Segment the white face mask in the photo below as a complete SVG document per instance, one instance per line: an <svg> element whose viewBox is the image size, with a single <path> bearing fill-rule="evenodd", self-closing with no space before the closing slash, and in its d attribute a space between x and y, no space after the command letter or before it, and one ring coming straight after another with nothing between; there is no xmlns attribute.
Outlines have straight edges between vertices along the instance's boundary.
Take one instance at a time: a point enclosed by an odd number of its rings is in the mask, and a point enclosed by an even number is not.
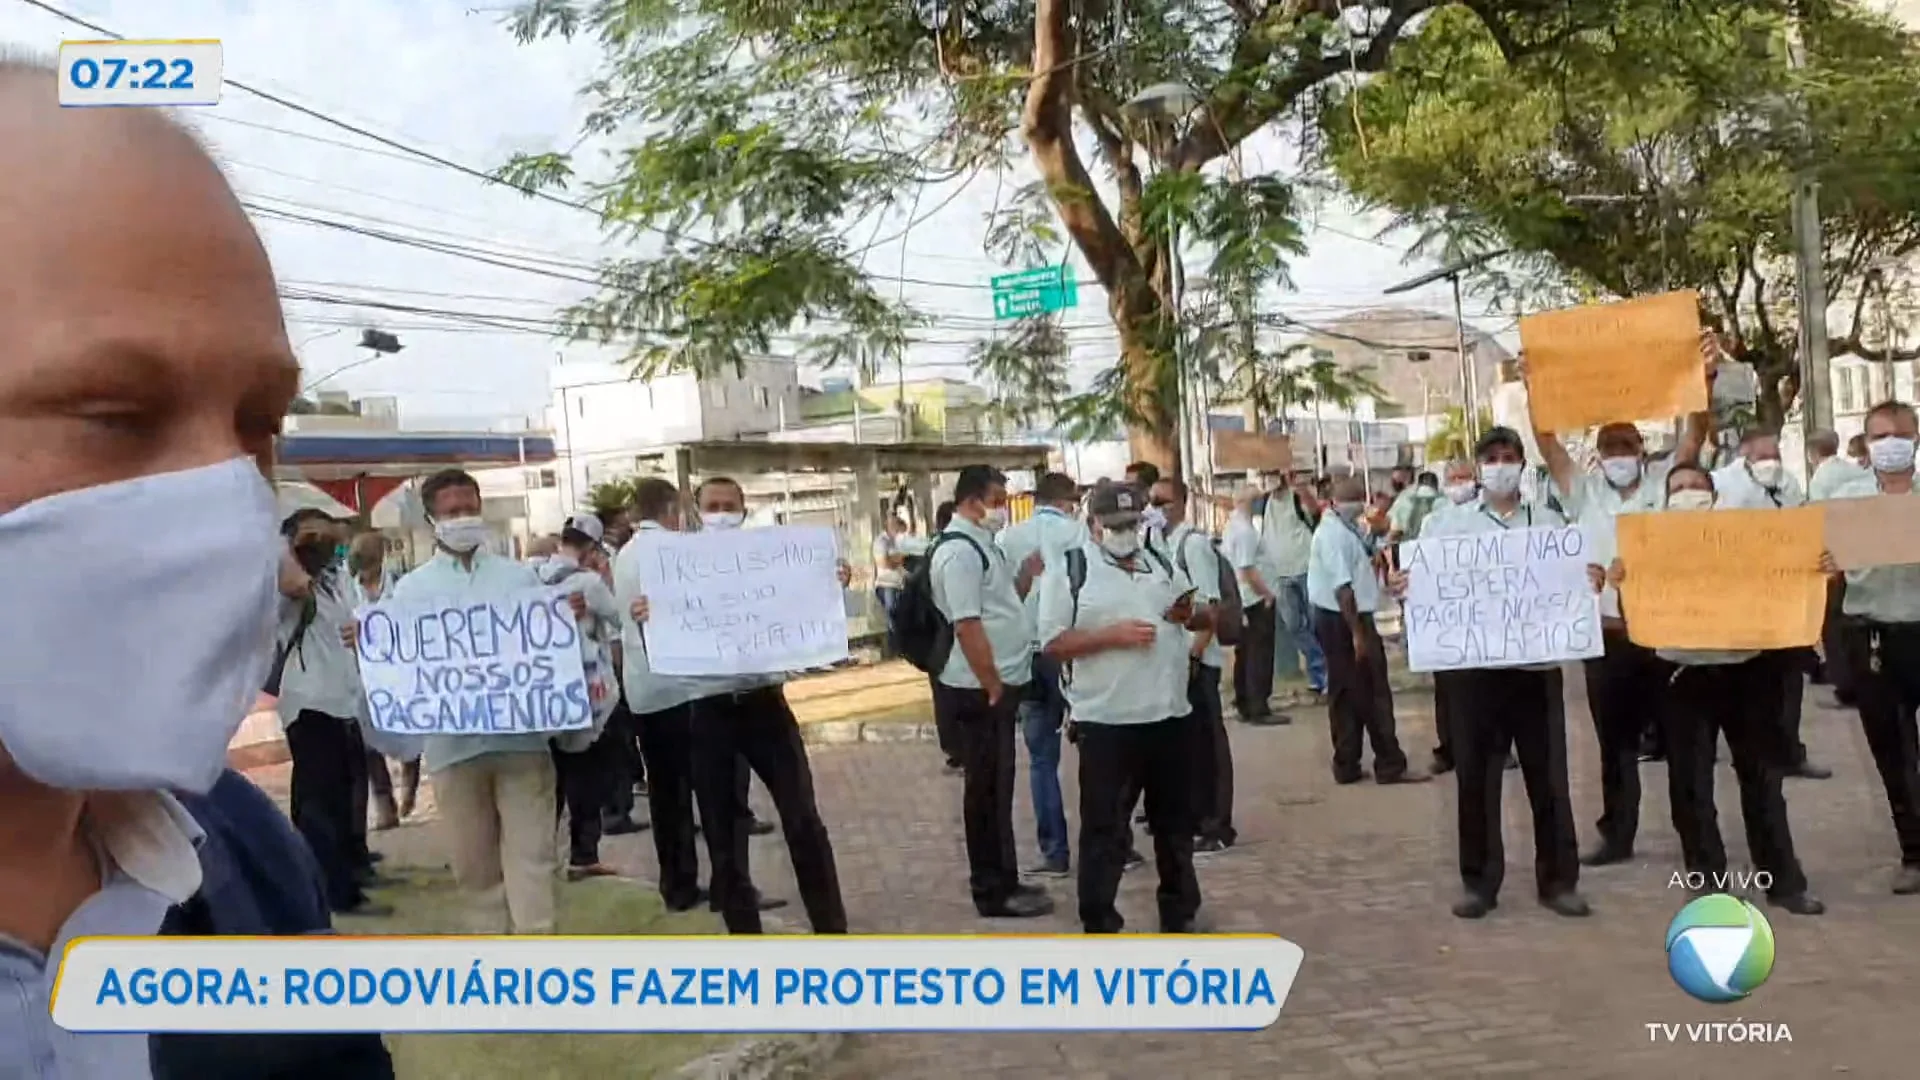
<svg viewBox="0 0 1920 1080"><path fill-rule="evenodd" d="M1453 504L1464 504L1473 500L1476 494L1477 485L1472 481L1448 484L1444 489L1447 497Z"/></svg>
<svg viewBox="0 0 1920 1080"><path fill-rule="evenodd" d="M1748 463L1750 475L1762 486L1768 488L1777 487L1781 478L1783 467L1778 459L1753 460Z"/></svg>
<svg viewBox="0 0 1920 1080"><path fill-rule="evenodd" d="M1141 523L1143 527L1151 529L1164 530L1167 524L1164 512L1159 508L1150 506L1141 513Z"/></svg>
<svg viewBox="0 0 1920 1080"><path fill-rule="evenodd" d="M1603 458L1601 464L1602 473L1610 484L1617 488L1624 488L1638 481L1642 474L1642 463L1640 458L1628 456Z"/></svg>
<svg viewBox="0 0 1920 1080"><path fill-rule="evenodd" d="M1140 550L1140 538L1137 529L1118 530L1114 529L1104 529L1098 543L1104 551L1116 558L1130 558Z"/></svg>
<svg viewBox="0 0 1920 1080"><path fill-rule="evenodd" d="M1004 507L986 509L980 523L981 527L991 533L996 533L1005 527L1008 522L1008 510Z"/></svg>
<svg viewBox="0 0 1920 1080"><path fill-rule="evenodd" d="M1417 497L1428 499L1432 499L1436 497L1438 493L1437 489L1430 485L1421 484L1416 490Z"/></svg>
<svg viewBox="0 0 1920 1080"><path fill-rule="evenodd" d="M267 678L272 659L277 571L282 551L272 491L251 459L239 458L218 465L145 477L48 496L0 515L0 590L9 618L0 619L0 654L11 676L0 698L0 743L24 774L47 786L67 790L207 790L222 775L228 744ZM87 619L74 617L75 602L90 606ZM73 559L75 549L90 551L97 557Z"/></svg>
<svg viewBox="0 0 1920 1080"><path fill-rule="evenodd" d="M1886 473L1898 473L1907 471L1913 467L1915 456L1915 440L1898 436L1884 436L1868 442L1868 456L1875 471Z"/></svg>
<svg viewBox="0 0 1920 1080"><path fill-rule="evenodd" d="M716 512L702 515L701 520L703 528L715 530L727 530L739 528L744 523L745 515L737 512Z"/></svg>
<svg viewBox="0 0 1920 1080"><path fill-rule="evenodd" d="M1685 489L1670 493L1667 500L1668 508L1674 510L1707 510L1713 507L1716 498L1712 492L1693 489Z"/></svg>
<svg viewBox="0 0 1920 1080"><path fill-rule="evenodd" d="M1479 469L1482 486L1489 492L1498 496L1510 495L1519 491L1523 467L1520 463L1484 463Z"/></svg>
<svg viewBox="0 0 1920 1080"><path fill-rule="evenodd" d="M457 554L468 554L478 549L490 534L490 528L481 517L455 517L436 521L433 526L436 539L441 546Z"/></svg>

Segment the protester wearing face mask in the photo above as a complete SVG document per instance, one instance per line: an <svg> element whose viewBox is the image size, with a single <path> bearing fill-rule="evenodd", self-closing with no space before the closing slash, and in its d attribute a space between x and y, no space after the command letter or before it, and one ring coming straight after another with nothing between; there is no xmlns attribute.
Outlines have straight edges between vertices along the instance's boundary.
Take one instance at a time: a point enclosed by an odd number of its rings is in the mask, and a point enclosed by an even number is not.
<svg viewBox="0 0 1920 1080"><path fill-rule="evenodd" d="M1038 650L1038 614L1040 591L1030 586L1023 601L1036 649L1027 697L1019 706L1019 722L1028 754L1031 791L1040 859L1028 874L1062 879L1070 873L1070 843L1058 773L1067 703L1060 687L1060 667ZM1043 569L1057 568L1063 552L1083 546L1088 540L1087 528L1073 515L1079 500L1078 484L1064 473L1047 473L1040 477L1033 494L1035 510L1032 516L1001 531L997 542L1011 565L1023 566L1037 556Z"/></svg>
<svg viewBox="0 0 1920 1080"><path fill-rule="evenodd" d="M1274 565L1271 559L1263 557L1262 538L1256 526L1255 505L1261 493L1250 484L1237 489L1223 544L1223 553L1236 571L1245 618L1244 634L1236 647L1233 677L1234 702L1238 716L1243 723L1262 725L1289 723L1291 718L1272 712L1270 701L1273 692L1277 598L1270 575Z"/></svg>
<svg viewBox="0 0 1920 1080"><path fill-rule="evenodd" d="M1847 451L1849 461L1863 473L1869 473L1873 471L1867 450L1865 434L1856 434L1849 439Z"/></svg>
<svg viewBox="0 0 1920 1080"><path fill-rule="evenodd" d="M718 820L726 814L707 801L711 793L701 787L694 767L694 701L705 693L699 678L653 673L648 660L644 630L650 614L641 567L648 557L646 545L629 542L614 561L613 585L622 616L622 682L627 699L637 704L635 722L651 780L648 790L652 827L660 869L659 889L669 910L685 911L705 901L715 913L722 911L718 887L701 890L695 837L703 831L700 822ZM735 822L728 848L736 875L748 879L747 839L773 831L773 825L755 820L749 801L752 769L736 754L727 799ZM679 490L663 479L646 477L635 484L636 538L660 531L680 532L685 524ZM763 897L749 879L735 888L735 900L764 912L786 906L787 900ZM716 506L712 521L737 525L726 511ZM717 880L720 868L714 863L710 871Z"/></svg>
<svg viewBox="0 0 1920 1080"><path fill-rule="evenodd" d="M731 934L762 933L761 912L785 903L765 900L750 881L747 838L756 822L745 802L745 767L761 779L776 807L804 908L815 934L846 934L847 922L830 837L815 800L811 768L798 725L784 693L784 674L748 674L736 676L685 676L682 680L691 687L690 709L692 779L700 808L712 873L712 901ZM736 481L724 476L703 480L694 495L703 531L740 529L747 517L744 491ZM843 561L837 569L842 589L849 583L850 570Z"/></svg>
<svg viewBox="0 0 1920 1080"><path fill-rule="evenodd" d="M617 675L613 660L613 645L619 629L620 609L601 571L605 558L603 525L593 514L576 514L568 520L561 534L561 549L537 570L542 582L582 599L586 611L578 617L582 661L594 722L592 727L557 738L552 746L558 791L555 813L566 812L568 851L567 878L574 881L616 874L598 858L606 809L611 805L617 776L617 733L606 727L618 704Z"/></svg>
<svg viewBox="0 0 1920 1080"><path fill-rule="evenodd" d="M953 627L953 648L935 684L936 709L945 708L961 732L964 761L963 814L972 898L977 911L988 918L1030 918L1050 914L1054 905L1043 890L1020 881L1012 823L1013 779L1015 775L1014 726L1032 674L1033 632L1022 601L1041 567L1036 556L1017 567L994 541L1006 521L1006 478L990 466L974 465L961 469L954 486L955 514L931 556L930 574L934 604Z"/></svg>
<svg viewBox="0 0 1920 1080"><path fill-rule="evenodd" d="M396 829L402 819L411 815L416 804L420 775L418 739L390 735L373 728L363 694L356 702L356 716L367 747L367 775L375 816L374 831ZM353 611L379 600L392 582L385 567L386 537L374 530L353 536L348 543L346 561L351 598L349 608ZM402 783L397 800L388 757L402 761Z"/></svg>
<svg viewBox="0 0 1920 1080"><path fill-rule="evenodd" d="M543 535L533 538L527 545L524 563L537 572L561 551L562 539L556 535Z"/></svg>
<svg viewBox="0 0 1920 1080"><path fill-rule="evenodd" d="M1195 744L1192 753L1192 810L1195 820L1194 854L1201 857L1226 851L1238 841L1233 819L1234 773L1230 739L1224 722L1220 686L1227 653L1216 641L1213 624L1190 631L1187 674L1187 695ZM1153 485L1148 509L1159 508L1168 524L1163 547L1157 549L1179 578L1184 578L1195 590L1192 605L1196 611L1213 614L1221 598L1219 557L1214 541L1186 518L1190 494L1184 482L1166 478Z"/></svg>
<svg viewBox="0 0 1920 1080"><path fill-rule="evenodd" d="M1719 736L1724 736L1731 755L1750 854L1755 868L1771 875L1768 902L1794 914L1817 915L1825 906L1808 892L1806 876L1794 852L1783 789L1788 762L1779 721L1783 683L1778 654L1754 650L1661 649L1656 655L1677 668L1661 698L1667 733L1670 802L1686 869L1712 880L1726 872L1728 864L1714 802L1714 755ZM1665 508L1666 512L1704 512L1719 508L1712 475L1697 466L1682 464L1670 470ZM1607 575L1616 588L1629 581L1633 569L1615 558Z"/></svg>
<svg viewBox="0 0 1920 1080"><path fill-rule="evenodd" d="M1501 797L1504 780L1499 764L1511 747L1516 753L1526 789L1535 840L1536 896L1545 907L1565 917L1584 917L1591 910L1578 893L1579 861L1567 769L1563 686L1558 663L1512 667L1469 668L1448 672L1455 725L1458 848L1464 895L1451 909L1458 918L1478 919L1494 910L1505 873ZM1496 426L1481 437L1475 448L1483 493L1475 503L1434 520L1425 537L1472 537L1516 529L1567 525L1561 513L1523 499L1520 482L1525 466L1524 442L1514 430ZM1403 570L1391 578L1395 591L1404 591L1409 574ZM1596 590L1603 584L1600 566L1589 570Z"/></svg>
<svg viewBox="0 0 1920 1080"><path fill-rule="evenodd" d="M391 909L372 905L361 887L373 870L365 845L365 749L357 722L363 692L354 658L343 640L343 629L352 622L352 591L344 568L334 557L332 521L319 510L298 510L282 522L281 530L305 578L282 602L274 665L279 679L269 678L269 691L274 693L291 761L291 817L313 850L325 880L329 903L338 913L390 913Z"/></svg>
<svg viewBox="0 0 1920 1080"><path fill-rule="evenodd" d="M274 437L299 381L267 255L219 170L189 134L151 108L61 109L55 72L25 60L0 60L0 241L6 248L0 314L11 335L0 365L0 624L0 999L0 1076L77 1078L392 1077L392 1066L377 1036L75 1034L53 1024L49 1005L61 954L79 936L324 934L331 924L313 854L269 798L226 765L227 746L265 682L273 659L277 569L286 549L268 480ZM141 161L139 170L100 168L123 153Z"/></svg>
<svg viewBox="0 0 1920 1080"><path fill-rule="evenodd" d="M1382 601L1380 582L1359 524L1366 505L1364 486L1359 477L1343 476L1333 480L1331 511L1323 516L1313 536L1308 577L1309 599L1313 607L1314 628L1328 666L1329 712L1333 746L1332 769L1336 783L1352 785L1364 777L1361 762L1363 737L1372 743L1375 781L1385 784L1425 781L1429 775L1411 771L1397 739L1385 651L1373 618Z"/></svg>
<svg viewBox="0 0 1920 1080"><path fill-rule="evenodd" d="M1420 472L1411 487L1397 494L1388 509L1388 525L1387 542L1395 546L1407 539L1417 538L1425 521L1440 504L1440 486L1438 477L1433 472Z"/></svg>
<svg viewBox="0 0 1920 1080"><path fill-rule="evenodd" d="M1893 878L1892 890L1901 895L1920 894L1920 768L1915 755L1916 710L1920 708L1920 563L1852 570L1833 577L1843 590L1841 634L1846 641L1841 653L1851 665L1848 674L1868 746L1882 781L1901 854L1901 866ZM1914 496L1915 439L1920 439L1920 427L1912 405L1892 401L1875 407L1863 420L1873 472L1840 488L1834 497Z"/></svg>
<svg viewBox="0 0 1920 1080"><path fill-rule="evenodd" d="M1441 472L1443 500L1422 521L1416 539L1441 534L1441 522L1456 513L1477 508L1480 493L1475 462L1468 459L1454 459L1446 463ZM1455 765L1454 742L1458 711L1455 672L1433 672L1434 719L1436 732L1436 744L1432 754L1431 772L1438 776L1451 771ZM1504 766L1509 770L1517 768L1517 758L1509 751Z"/></svg>
<svg viewBox="0 0 1920 1080"><path fill-rule="evenodd" d="M1321 500L1316 496L1313 474L1307 470L1295 470L1285 487L1269 487L1258 537L1259 567L1273 594L1274 639L1283 627L1292 648L1301 656L1310 691L1316 695L1326 693L1325 661L1312 629L1311 607L1306 597L1306 577L1313 532L1321 514Z"/></svg>
<svg viewBox="0 0 1920 1080"><path fill-rule="evenodd" d="M1615 631L1606 636L1607 652L1600 665L1588 664L1588 698L1603 767L1602 845L1588 855L1604 865L1630 846L1638 825L1638 762L1664 758L1663 729L1652 704L1663 691L1657 680L1660 667L1644 648L1634 645L1624 633L1618 591L1609 584L1600 595L1602 623ZM1553 493L1567 516L1585 530L1600 551L1616 551L1616 521L1620 514L1657 510L1664 504L1667 475L1676 463L1697 463L1710 431L1710 415L1704 411L1688 415L1675 453L1660 460L1648 461L1642 434L1636 424L1622 421L1601 425L1594 438L1599 460L1597 473L1579 470L1558 435L1535 426L1535 437L1553 485ZM1715 334L1702 333L1700 354L1709 401L1723 351Z"/></svg>
<svg viewBox="0 0 1920 1080"><path fill-rule="evenodd" d="M1719 507L1730 509L1776 509L1802 506L1807 501L1798 481L1784 469L1777 434L1757 427L1744 433L1739 444L1739 457L1712 473ZM1809 761L1801 733L1806 682L1818 664L1818 653L1810 647L1778 651L1778 664L1784 687L1781 699L1781 724L1790 757L1790 775L1811 779L1827 779L1832 771Z"/></svg>
<svg viewBox="0 0 1920 1080"><path fill-rule="evenodd" d="M466 895L475 933L552 933L555 928L557 861L554 840L555 770L545 733L430 735L424 739L424 766L433 786L456 883ZM434 557L395 583L388 596L392 601L481 601L541 586L533 569L487 550L493 531L483 517L479 484L466 472L449 468L426 478L419 493L437 539Z"/></svg>
<svg viewBox="0 0 1920 1080"><path fill-rule="evenodd" d="M1064 668L1063 684L1079 730L1081 849L1078 895L1080 920L1088 933L1118 933L1125 924L1115 904L1131 832L1128 817L1136 795L1144 796L1160 879L1157 894L1161 933L1192 932L1201 899L1193 865L1192 757L1196 744L1186 690L1194 589L1163 557L1143 545L1139 527L1144 500L1131 486L1097 486L1088 503L1099 533L1097 540L1066 556L1042 578L1039 629L1046 651Z"/></svg>

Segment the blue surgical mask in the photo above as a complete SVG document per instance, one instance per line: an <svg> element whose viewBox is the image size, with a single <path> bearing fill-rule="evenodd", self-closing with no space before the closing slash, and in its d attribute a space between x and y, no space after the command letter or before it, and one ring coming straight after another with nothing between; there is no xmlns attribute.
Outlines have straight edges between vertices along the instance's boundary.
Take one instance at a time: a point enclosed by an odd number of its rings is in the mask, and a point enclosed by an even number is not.
<svg viewBox="0 0 1920 1080"><path fill-rule="evenodd" d="M252 459L238 458L225 463L53 494L0 515L0 589L9 617L0 620L0 665L6 672L0 699L0 744L27 777L63 790L207 790L225 768L227 747L266 680L271 661L273 623L278 607L276 576L282 551L272 492ZM86 619L75 618L75 603L91 605ZM85 560L71 558L75 549L91 553Z"/></svg>

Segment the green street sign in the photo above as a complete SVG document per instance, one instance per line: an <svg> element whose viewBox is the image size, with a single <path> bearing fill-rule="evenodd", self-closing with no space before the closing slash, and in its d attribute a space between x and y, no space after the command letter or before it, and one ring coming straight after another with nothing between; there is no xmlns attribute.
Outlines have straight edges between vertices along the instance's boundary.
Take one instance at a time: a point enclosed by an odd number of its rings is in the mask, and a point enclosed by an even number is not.
<svg viewBox="0 0 1920 1080"><path fill-rule="evenodd" d="M1013 319L1038 314L1055 312L1077 306L1077 286L1071 265L1063 264L996 276L991 279L996 319Z"/></svg>

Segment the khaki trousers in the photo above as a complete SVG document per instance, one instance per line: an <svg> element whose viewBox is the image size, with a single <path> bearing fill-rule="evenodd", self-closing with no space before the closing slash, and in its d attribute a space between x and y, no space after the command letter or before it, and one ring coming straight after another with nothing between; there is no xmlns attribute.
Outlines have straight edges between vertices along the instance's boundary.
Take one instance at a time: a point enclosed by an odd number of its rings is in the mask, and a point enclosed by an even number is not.
<svg viewBox="0 0 1920 1080"><path fill-rule="evenodd" d="M489 753L433 772L431 779L456 883L471 902L472 933L546 934L555 932L558 855L554 819L556 778L552 758L543 746L538 752Z"/></svg>

